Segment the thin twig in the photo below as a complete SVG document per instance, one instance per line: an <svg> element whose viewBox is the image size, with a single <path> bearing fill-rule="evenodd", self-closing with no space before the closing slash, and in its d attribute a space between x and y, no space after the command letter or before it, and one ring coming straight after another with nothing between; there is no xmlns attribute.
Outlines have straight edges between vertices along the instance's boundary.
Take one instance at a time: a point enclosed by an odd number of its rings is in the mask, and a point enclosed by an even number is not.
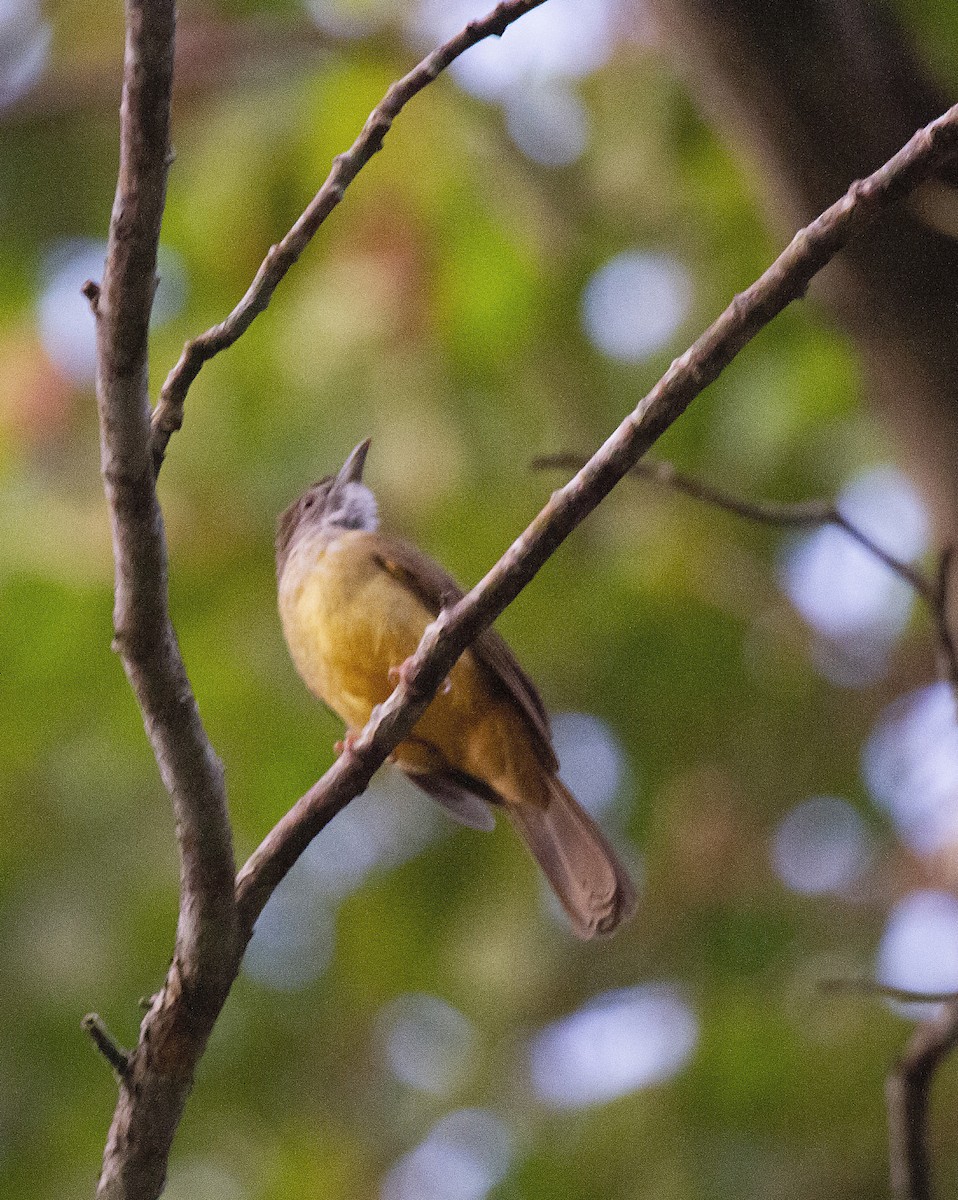
<svg viewBox="0 0 958 1200"><path fill-rule="evenodd" d="M125 1077L129 1069L130 1057L128 1053L120 1048L109 1033L99 1015L95 1013L89 1013L82 1018L81 1027L90 1037L96 1047L108 1062L119 1079Z"/></svg>
<svg viewBox="0 0 958 1200"><path fill-rule="evenodd" d="M164 382L152 419L152 448L155 470L159 472L171 435L182 426L186 394L205 362L234 343L267 307L278 284L301 255L314 235L343 197L346 189L362 168L381 148L392 123L406 104L464 52L489 36L501 36L519 17L542 4L545 0L503 0L487 16L473 21L421 61L411 72L392 84L381 102L374 108L352 146L335 157L329 175L306 209L280 242L271 247L247 293L224 321L186 343L180 358Z"/></svg>
<svg viewBox="0 0 958 1200"><path fill-rule="evenodd" d="M953 990L934 992L917 991L884 984L869 978L839 978L823 978L818 984L819 990L830 993L851 993L893 1000L897 1002L915 1004L921 1003L934 1004L949 1003L958 1001L958 991Z"/></svg>
<svg viewBox="0 0 958 1200"><path fill-rule="evenodd" d="M813 527L835 519L835 507L827 502L813 501L792 503L756 502L746 500L678 471L671 463L659 461L641 461L631 468L629 474L672 489L715 507L757 522L785 527ZM559 469L579 470L587 463L587 456L569 451L535 457L531 465L534 470Z"/></svg>
<svg viewBox="0 0 958 1200"><path fill-rule="evenodd" d="M891 554L844 515L834 503L814 500L789 503L747 500L680 472L672 464L665 462L639 462L631 469L630 474L687 495L704 503L757 523L784 528L812 528L830 524L842 530L910 587L925 605L933 624L937 662L940 678L958 688L958 653L949 625L948 594L952 550L949 546L941 554L934 579L929 579L908 563ZM557 468L578 469L585 465L587 458L569 451L536 457L531 466L537 470Z"/></svg>
<svg viewBox="0 0 958 1200"><path fill-rule="evenodd" d="M928 1131L931 1088L936 1070L958 1043L958 994L954 991L922 992L885 985L871 979L837 979L821 980L821 990L833 992L854 992L910 1004L933 1004L943 1006L940 1012L916 1025L902 1054L886 1076L885 1092L889 1137L889 1161L892 1192L896 1200L932 1200L932 1165Z"/></svg>

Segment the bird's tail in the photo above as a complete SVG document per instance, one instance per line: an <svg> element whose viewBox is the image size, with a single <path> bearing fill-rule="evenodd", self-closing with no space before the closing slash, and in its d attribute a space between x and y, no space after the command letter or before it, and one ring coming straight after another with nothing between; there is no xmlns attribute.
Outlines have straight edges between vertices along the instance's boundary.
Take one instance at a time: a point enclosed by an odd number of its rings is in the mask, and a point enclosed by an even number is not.
<svg viewBox="0 0 958 1200"><path fill-rule="evenodd" d="M577 936L587 939L599 934L608 934L635 912L636 894L631 879L612 848L594 822L557 778L551 775L544 778L548 791L543 805L527 801L505 803L505 810L542 870L571 920Z"/></svg>

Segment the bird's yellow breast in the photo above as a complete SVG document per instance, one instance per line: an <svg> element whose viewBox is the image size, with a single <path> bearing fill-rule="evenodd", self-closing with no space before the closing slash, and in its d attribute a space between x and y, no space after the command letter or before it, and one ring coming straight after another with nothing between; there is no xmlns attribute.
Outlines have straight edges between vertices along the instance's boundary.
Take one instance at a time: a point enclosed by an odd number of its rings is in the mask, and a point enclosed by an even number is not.
<svg viewBox="0 0 958 1200"><path fill-rule="evenodd" d="M342 531L331 537L319 535L302 540L290 555L279 585L279 607L284 631L294 663L309 688L339 714L350 728L362 728L374 708L390 695L396 684L390 673L414 653L432 616L415 594L383 566L376 535L365 531ZM457 710L473 710L483 689L474 659L467 653L453 669L450 689L436 700L423 720L442 715L453 721Z"/></svg>
<svg viewBox="0 0 958 1200"><path fill-rule="evenodd" d="M401 666L415 651L433 615L412 590L385 567L378 534L351 530L304 537L292 550L279 580L279 607L284 632L295 666L311 691L339 715L352 730L364 727L376 705L386 700L396 685L389 671ZM453 667L447 683L417 723L410 738L397 748L394 758L409 771L450 766L487 782L506 795L533 788L527 779L541 775L521 713L491 682L471 651L466 651Z"/></svg>
<svg viewBox="0 0 958 1200"><path fill-rule="evenodd" d="M342 531L331 537L319 535L303 539L294 549L283 571L279 589L279 608L285 636L296 667L307 685L354 729L366 724L373 707L387 698L393 687L389 680L389 668L400 664L414 651L430 616L377 562L372 537L363 531Z"/></svg>

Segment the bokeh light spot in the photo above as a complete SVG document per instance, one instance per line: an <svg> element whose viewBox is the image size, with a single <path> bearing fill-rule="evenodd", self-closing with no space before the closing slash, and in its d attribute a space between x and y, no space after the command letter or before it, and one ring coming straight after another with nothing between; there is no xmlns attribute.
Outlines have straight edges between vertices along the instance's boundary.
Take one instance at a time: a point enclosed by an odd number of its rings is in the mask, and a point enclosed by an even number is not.
<svg viewBox="0 0 958 1200"><path fill-rule="evenodd" d="M785 565L785 586L790 598L806 620L819 632L837 641L868 635L883 634L882 640L893 640L902 630L909 616L912 600L912 590L870 552L835 526L827 526L806 536L793 547Z"/></svg>
<svg viewBox="0 0 958 1200"><path fill-rule="evenodd" d="M42 18L38 0L0 0L0 109L9 106L26 94L42 77L49 63L52 32L49 23Z"/></svg>
<svg viewBox="0 0 958 1200"><path fill-rule="evenodd" d="M530 159L545 166L558 167L570 164L580 158L587 146L589 135L589 120L583 103L571 88L561 83L546 83L516 90L505 97L504 104L507 129L515 145Z"/></svg>
<svg viewBox="0 0 958 1200"><path fill-rule="evenodd" d="M530 1044L531 1074L536 1093L546 1103L555 1107L581 1107L599 1104L664 1081L679 1072L691 1056L698 1039L698 1022L691 1008L673 987L659 983L602 993L578 1011L542 1029Z"/></svg>
<svg viewBox="0 0 958 1200"><path fill-rule="evenodd" d="M882 983L904 989L925 992L958 991L958 899L944 892L927 890L913 892L902 899L891 913L879 950L876 976ZM928 1016L928 1005L896 1005L904 1012L918 1017Z"/></svg>
<svg viewBox="0 0 958 1200"><path fill-rule="evenodd" d="M906 628L914 600L912 588L866 548L837 526L828 525L793 540L787 549L780 572L781 584L794 605L823 641L814 657L823 675L841 686L862 686L880 679L887 669L888 654ZM928 519L920 498L903 473L884 465L855 478L837 499L840 511L880 547L905 562L912 561L927 549Z"/></svg>
<svg viewBox="0 0 958 1200"><path fill-rule="evenodd" d="M309 985L321 975L330 960L334 943L334 920L332 912L317 894L300 862L295 865L276 889L257 920L243 963L243 973L261 985L277 991L294 991Z"/></svg>
<svg viewBox="0 0 958 1200"><path fill-rule="evenodd" d="M913 561L927 551L930 530L929 519L924 503L909 479L895 467L885 464L869 470L853 479L839 496L838 507L843 516L890 554L907 562Z"/></svg>
<svg viewBox="0 0 958 1200"><path fill-rule="evenodd" d="M797 805L782 819L775 832L771 849L773 865L781 881L794 891L809 895L843 891L852 886L867 867L872 853L871 839L864 821L852 805L842 799L826 796L812 798Z"/></svg>
<svg viewBox="0 0 958 1200"><path fill-rule="evenodd" d="M556 715L552 723L554 744L560 764L560 778L583 806L596 818L609 809L616 796L626 772L625 755L618 740L608 725L598 717L590 714L570 712Z"/></svg>
<svg viewBox="0 0 958 1200"><path fill-rule="evenodd" d="M99 282L102 278L106 249L105 243L88 239L68 239L54 244L47 253L42 268L41 291L37 304L38 331L46 354L66 377L79 386L91 386L95 378L96 340L94 319L88 301L80 292L81 285L89 279ZM186 277L182 261L175 252L161 246L158 258L159 285L154 302L152 324L160 324L177 316L185 301Z"/></svg>
<svg viewBox="0 0 958 1200"><path fill-rule="evenodd" d="M390 1070L399 1081L419 1090L439 1095L449 1094L464 1083L470 1075L475 1056L476 1036L471 1023L453 1006L433 995L412 993L397 997L380 1012L378 1020L380 1038Z"/></svg>
<svg viewBox="0 0 958 1200"><path fill-rule="evenodd" d="M864 748L862 761L864 778L872 797L890 816L899 835L911 849L924 854L936 852L958 839L958 726L952 689L946 683L936 683L899 698L886 708Z"/></svg>
<svg viewBox="0 0 958 1200"><path fill-rule="evenodd" d="M490 38L480 42L451 64L450 72L463 89L487 101L498 101L517 88L540 80L581 78L600 68L609 58L614 47L614 6L611 0L551 0L507 28L501 39ZM423 47L442 42L463 28L469 21L486 15L490 8L488 0L421 0L411 16L410 31L417 44Z"/></svg>
<svg viewBox="0 0 958 1200"><path fill-rule="evenodd" d="M397 1162L384 1179L380 1195L382 1200L482 1200L507 1175L512 1159L512 1139L509 1129L492 1113L479 1109L465 1109L452 1113L437 1124L421 1144Z"/></svg>
<svg viewBox="0 0 958 1200"><path fill-rule="evenodd" d="M436 837L440 828L440 818L437 806L409 783L393 772L351 802L307 848L301 861L314 890L331 897L343 897L356 890L371 872L397 866L414 857Z"/></svg>
<svg viewBox="0 0 958 1200"><path fill-rule="evenodd" d="M682 264L667 254L635 250L620 253L600 267L591 277L585 287L582 302L582 319L587 336L598 349L613 359L624 362L640 362L663 349L674 338L689 313L693 291L690 276Z"/></svg>

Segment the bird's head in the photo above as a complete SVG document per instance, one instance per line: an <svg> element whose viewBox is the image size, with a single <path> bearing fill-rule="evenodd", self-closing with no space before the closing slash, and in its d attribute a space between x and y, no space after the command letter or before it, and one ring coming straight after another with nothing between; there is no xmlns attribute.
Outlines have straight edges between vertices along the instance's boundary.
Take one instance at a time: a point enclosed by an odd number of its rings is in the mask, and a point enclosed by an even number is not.
<svg viewBox="0 0 958 1200"><path fill-rule="evenodd" d="M302 495L280 514L277 525L276 548L278 566L280 571L298 536L304 532L323 529L333 530L359 530L374 531L378 526L378 510L374 494L362 481L362 474L371 439L367 438L354 448L338 472L313 484Z"/></svg>

